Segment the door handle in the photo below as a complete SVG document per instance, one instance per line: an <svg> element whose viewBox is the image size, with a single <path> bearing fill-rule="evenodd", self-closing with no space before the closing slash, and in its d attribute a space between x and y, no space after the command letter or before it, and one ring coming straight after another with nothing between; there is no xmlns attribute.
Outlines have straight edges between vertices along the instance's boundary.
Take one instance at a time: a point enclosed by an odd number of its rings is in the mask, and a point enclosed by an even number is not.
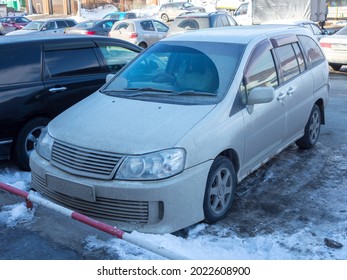
<svg viewBox="0 0 347 280"><path fill-rule="evenodd" d="M294 88L290 87L287 92L288 97L289 96L292 96L294 94L295 90Z"/></svg>
<svg viewBox="0 0 347 280"><path fill-rule="evenodd" d="M62 92L67 90L67 88L65 87L53 87L55 88L51 88L50 87L49 92L53 93L58 92Z"/></svg>
<svg viewBox="0 0 347 280"><path fill-rule="evenodd" d="M286 93L279 93L278 97L277 95L277 100L280 101L281 101L286 97Z"/></svg>

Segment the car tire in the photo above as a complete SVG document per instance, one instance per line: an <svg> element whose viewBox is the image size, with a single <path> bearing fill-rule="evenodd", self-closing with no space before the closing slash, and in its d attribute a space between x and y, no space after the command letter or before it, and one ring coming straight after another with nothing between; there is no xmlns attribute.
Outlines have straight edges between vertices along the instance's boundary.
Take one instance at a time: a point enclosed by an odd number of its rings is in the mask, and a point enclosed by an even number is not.
<svg viewBox="0 0 347 280"><path fill-rule="evenodd" d="M205 220L208 223L214 223L224 218L230 209L232 204L235 193L237 182L235 169L231 161L227 157L223 156L218 156L214 161L210 169L206 185L203 207Z"/></svg>
<svg viewBox="0 0 347 280"><path fill-rule="evenodd" d="M41 133L43 128L46 127L50 119L42 117L31 120L25 124L20 131L16 139L13 152L15 160L19 168L25 171L30 171L29 160L30 153L34 150L38 139Z"/></svg>
<svg viewBox="0 0 347 280"><path fill-rule="evenodd" d="M168 15L164 13L164 14L161 15L161 18L163 22L167 23L169 20L169 19Z"/></svg>
<svg viewBox="0 0 347 280"><path fill-rule="evenodd" d="M139 47L143 47L141 48L146 49L148 47L146 43L145 42L141 42L139 45Z"/></svg>
<svg viewBox="0 0 347 280"><path fill-rule="evenodd" d="M319 137L321 124L321 111L317 104L315 104L312 110L308 121L305 127L304 133L303 137L302 137L296 141L296 145L301 148L305 149L309 149L313 147L317 142Z"/></svg>
<svg viewBox="0 0 347 280"><path fill-rule="evenodd" d="M333 70L338 71L341 69L342 65L342 64L331 63L329 64Z"/></svg>

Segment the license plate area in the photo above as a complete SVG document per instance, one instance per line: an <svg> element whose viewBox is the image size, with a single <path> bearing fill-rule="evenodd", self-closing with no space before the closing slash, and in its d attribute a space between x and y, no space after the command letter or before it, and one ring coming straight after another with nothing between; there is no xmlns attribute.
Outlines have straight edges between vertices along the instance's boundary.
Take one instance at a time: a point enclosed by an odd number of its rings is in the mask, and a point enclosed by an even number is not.
<svg viewBox="0 0 347 280"><path fill-rule="evenodd" d="M46 176L47 184L48 188L56 192L67 195L71 197L78 198L87 201L94 202L96 201L95 190L93 186L65 180L65 179L48 174Z"/></svg>

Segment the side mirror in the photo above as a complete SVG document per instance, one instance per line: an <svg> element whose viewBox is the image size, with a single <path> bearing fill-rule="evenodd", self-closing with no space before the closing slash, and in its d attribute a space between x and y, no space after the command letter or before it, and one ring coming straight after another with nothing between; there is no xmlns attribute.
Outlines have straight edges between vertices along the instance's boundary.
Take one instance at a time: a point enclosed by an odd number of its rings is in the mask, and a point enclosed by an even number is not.
<svg viewBox="0 0 347 280"><path fill-rule="evenodd" d="M275 91L273 87L257 87L253 89L252 89L248 97L248 105L253 105L257 104L268 103L272 101L274 99L275 95Z"/></svg>

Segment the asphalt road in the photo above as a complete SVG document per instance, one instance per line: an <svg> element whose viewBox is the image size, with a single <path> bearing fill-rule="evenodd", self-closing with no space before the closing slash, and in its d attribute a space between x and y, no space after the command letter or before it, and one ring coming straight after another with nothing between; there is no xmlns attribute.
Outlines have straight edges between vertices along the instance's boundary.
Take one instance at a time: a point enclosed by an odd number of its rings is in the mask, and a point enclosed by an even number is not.
<svg viewBox="0 0 347 280"><path fill-rule="evenodd" d="M109 239L110 235L97 230L67 218L53 211L42 206L36 207L34 222L18 224L15 228L8 228L0 223L0 260L74 260L91 259L96 260L115 259L119 256L111 255L102 249L90 250L86 250L84 241L86 237L95 235L100 239ZM347 67L338 72L332 71L330 75L331 81L331 95L329 103L326 109L326 115L327 121L326 125L322 127L319 141L331 147L347 143L347 128L346 124L347 112ZM0 190L0 208L6 205L11 205L24 200ZM0 162L0 169L7 168L16 170L16 167L9 161L5 162Z"/></svg>

